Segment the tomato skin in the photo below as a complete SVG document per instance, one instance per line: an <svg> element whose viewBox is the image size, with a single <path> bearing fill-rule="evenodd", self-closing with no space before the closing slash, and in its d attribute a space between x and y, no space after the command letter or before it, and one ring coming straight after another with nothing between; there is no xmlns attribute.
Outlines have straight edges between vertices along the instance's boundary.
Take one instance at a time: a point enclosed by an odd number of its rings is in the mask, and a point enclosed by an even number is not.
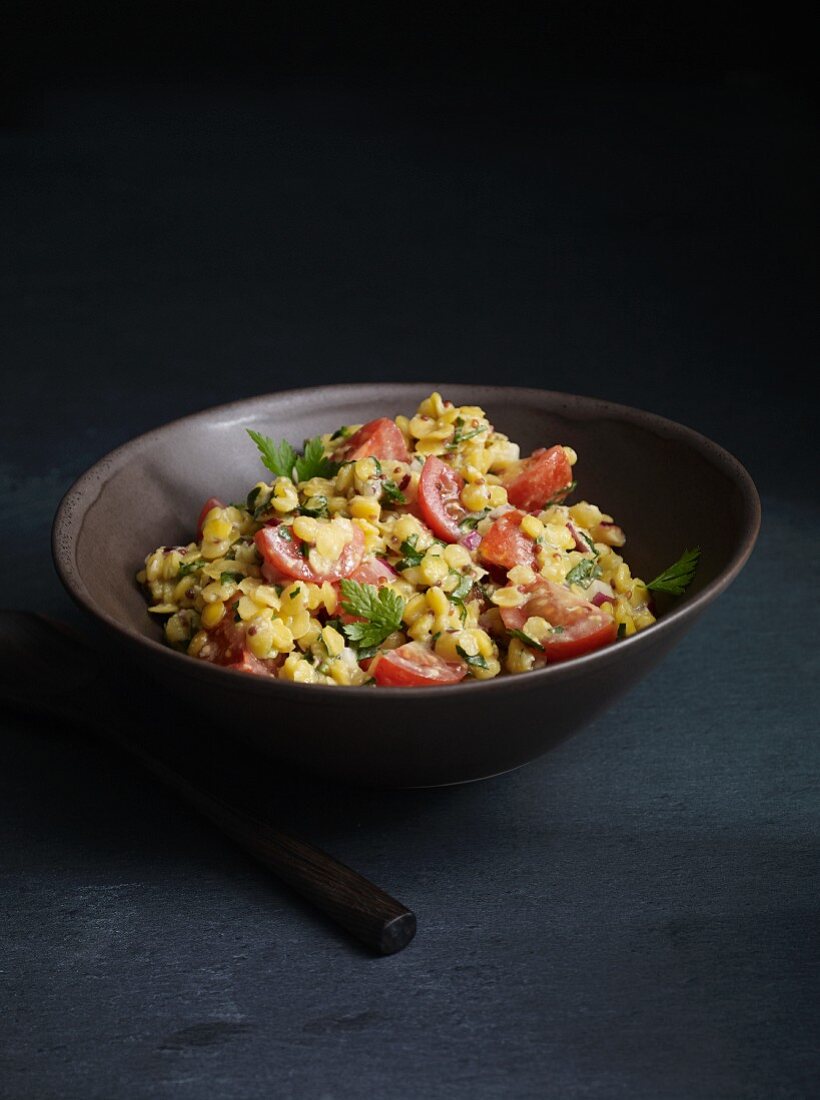
<svg viewBox="0 0 820 1100"><path fill-rule="evenodd" d="M350 576L360 564L364 555L365 542L363 533L356 523L350 523L354 538L345 545L339 558L327 572L320 574L313 569L309 561L301 552L301 542L287 525L266 526L260 529L254 537L257 548L268 566L287 577L321 584L325 580L333 581Z"/></svg>
<svg viewBox="0 0 820 1100"><path fill-rule="evenodd" d="M557 662L579 656L613 642L617 636L617 628L613 619L593 604L562 586L539 577L534 584L523 590L529 593L528 601L520 607L499 609L507 630L522 630L528 618L540 615L552 625L563 627L563 632L548 636L542 642L548 662Z"/></svg>
<svg viewBox="0 0 820 1100"><path fill-rule="evenodd" d="M458 542L464 533L459 527L459 523L467 513L460 501L460 495L465 483L460 475L448 465L435 456L429 456L425 462L419 482L418 491L418 500L423 519L437 537L450 543Z"/></svg>
<svg viewBox="0 0 820 1100"><path fill-rule="evenodd" d="M222 501L214 497L210 497L204 504L199 515L196 532L196 541L201 543L203 536L203 527L205 519L212 508L217 507L224 508L225 506Z"/></svg>
<svg viewBox="0 0 820 1100"><path fill-rule="evenodd" d="M410 642L396 649L381 653L372 662L369 670L379 686L416 687L423 687L453 684L462 680L466 674L466 667L448 662L431 650L416 642Z"/></svg>
<svg viewBox="0 0 820 1100"><path fill-rule="evenodd" d="M391 460L409 463L410 458L403 434L394 421L388 418L378 418L365 424L354 434L342 442L335 452L335 457L339 460L356 460L367 457L374 457L380 460Z"/></svg>
<svg viewBox="0 0 820 1100"><path fill-rule="evenodd" d="M527 512L540 511L550 499L555 504L567 495L560 490L569 491L569 486L572 480L572 468L562 447L557 445L546 450L541 449L534 452L526 462L524 468L507 486L507 495L510 503Z"/></svg>
<svg viewBox="0 0 820 1100"><path fill-rule="evenodd" d="M247 625L243 623L235 621L235 608L239 601L239 595L227 602L225 614L219 624L212 630L208 632L207 657L203 658L214 664L237 671L259 675L274 676L278 666L281 662L278 658L269 660L260 660L248 648L246 636Z"/></svg>
<svg viewBox="0 0 820 1100"><path fill-rule="evenodd" d="M503 514L493 524L483 537L478 548L478 554L484 563L508 570L517 565L526 565L535 568L537 563L537 551L535 541L521 530L520 525L525 513L519 510L514 510Z"/></svg>

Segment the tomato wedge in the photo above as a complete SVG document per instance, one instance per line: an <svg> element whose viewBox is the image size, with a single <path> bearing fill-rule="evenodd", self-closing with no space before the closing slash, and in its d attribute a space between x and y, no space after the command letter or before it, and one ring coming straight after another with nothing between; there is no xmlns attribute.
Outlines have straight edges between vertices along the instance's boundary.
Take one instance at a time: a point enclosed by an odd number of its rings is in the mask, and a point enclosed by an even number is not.
<svg viewBox="0 0 820 1100"><path fill-rule="evenodd" d="M423 519L437 537L450 543L456 543L464 534L458 523L468 514L459 500L464 483L463 478L448 465L435 456L429 456L425 462L419 482L418 493L419 504Z"/></svg>
<svg viewBox="0 0 820 1100"><path fill-rule="evenodd" d="M590 652L614 641L617 635L616 623L608 614L562 585L540 578L525 590L530 594L527 602L521 607L500 609L502 619L508 630L522 630L527 619L538 615L555 627L562 627L561 631L547 637L541 642L549 662L561 661Z"/></svg>
<svg viewBox="0 0 820 1100"><path fill-rule="evenodd" d="M414 641L393 650L382 653L372 663L369 670L379 686L425 687L457 683L465 677L467 668L462 665L448 662L433 651Z"/></svg>
<svg viewBox="0 0 820 1100"><path fill-rule="evenodd" d="M525 513L518 509L504 514L496 520L481 540L478 549L478 555L485 563L501 567L507 570L519 565L536 566L536 542L521 530L520 525Z"/></svg>
<svg viewBox="0 0 820 1100"><path fill-rule="evenodd" d="M214 497L210 497L204 504L199 515L196 532L196 541L201 542L203 535L203 528L204 522L209 512L215 507L221 508L225 506L222 501Z"/></svg>
<svg viewBox="0 0 820 1100"><path fill-rule="evenodd" d="M344 547L338 559L323 572L319 572L313 568L308 557L304 555L302 548L305 544L293 534L291 526L285 525L263 527L255 534L255 543L266 564L287 577L318 583L328 580L336 580L347 577L359 566L363 558L365 545L363 532L356 524L346 520L336 520L332 522L349 523L353 538Z"/></svg>
<svg viewBox="0 0 820 1100"><path fill-rule="evenodd" d="M568 494L572 478L572 468L562 447L557 445L547 449L536 450L526 461L524 468L507 486L507 495L510 503L528 512L539 511L550 501L556 503Z"/></svg>
<svg viewBox="0 0 820 1100"><path fill-rule="evenodd" d="M392 460L409 463L410 458L403 434L394 421L388 418L379 418L365 424L336 449L335 456L339 461L356 460L366 457L374 457L380 460Z"/></svg>
<svg viewBox="0 0 820 1100"><path fill-rule="evenodd" d="M208 641L206 651L208 655L205 659L212 663L238 671L259 675L275 675L276 669L281 662L278 658L270 660L260 660L248 648L246 637L246 624L234 620L235 607L239 600L238 596L227 603L225 614L219 624L212 630L208 632Z"/></svg>

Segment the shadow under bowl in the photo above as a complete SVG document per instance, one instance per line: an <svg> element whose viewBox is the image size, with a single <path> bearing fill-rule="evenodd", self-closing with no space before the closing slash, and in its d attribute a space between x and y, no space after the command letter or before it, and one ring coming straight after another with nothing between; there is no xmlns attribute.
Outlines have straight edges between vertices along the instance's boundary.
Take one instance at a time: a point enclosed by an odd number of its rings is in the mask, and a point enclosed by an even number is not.
<svg viewBox="0 0 820 1100"><path fill-rule="evenodd" d="M722 448L690 429L653 414L591 398L531 389L439 384L333 385L261 396L194 414L138 437L104 457L80 477L61 502L53 527L53 555L60 578L72 597L102 626L124 657L234 741L250 741L272 759L343 781L387 787L412 787L461 783L498 774L533 760L581 728L648 673L694 624L709 604L733 581L751 553L761 521L758 495L747 471ZM293 684L230 671L173 651L161 642L161 627L149 614L135 575L150 549L189 542L202 501L214 494L225 500L241 499L260 476L258 457L243 431L248 427L294 443L341 425L412 410L435 387L458 404L481 404L493 424L521 445L522 453L557 442L572 446L579 454L577 499L588 499L612 515L628 534L626 557L635 575L651 579L679 557L685 548L700 546L701 560L694 583L683 598L660 601L659 622L645 631L583 657L523 675L424 689L342 688Z"/></svg>

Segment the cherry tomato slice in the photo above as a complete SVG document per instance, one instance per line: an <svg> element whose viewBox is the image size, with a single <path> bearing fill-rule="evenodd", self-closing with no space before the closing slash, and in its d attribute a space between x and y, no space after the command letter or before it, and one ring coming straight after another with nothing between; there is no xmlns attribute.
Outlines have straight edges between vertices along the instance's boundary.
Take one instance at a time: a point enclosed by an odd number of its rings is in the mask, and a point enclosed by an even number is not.
<svg viewBox="0 0 820 1100"><path fill-rule="evenodd" d="M535 451L526 462L524 468L507 486L507 495L510 503L528 512L539 511L550 501L557 503L567 494L572 478L572 468L562 447L557 445L547 450L543 449Z"/></svg>
<svg viewBox="0 0 820 1100"><path fill-rule="evenodd" d="M448 662L431 650L417 642L409 642L399 648L379 654L372 663L369 670L379 686L423 687L458 683L466 674L466 667Z"/></svg>
<svg viewBox="0 0 820 1100"><path fill-rule="evenodd" d="M303 542L294 535L289 525L264 526L255 534L255 543L264 560L269 566L288 577L318 583L328 580L332 581L347 577L358 567L362 560L365 546L363 532L356 524L345 520L335 520L334 522L349 523L353 538L344 547L338 559L330 565L326 571L319 573L311 566L310 561L302 552Z"/></svg>
<svg viewBox="0 0 820 1100"><path fill-rule="evenodd" d="M366 457L374 457L380 460L393 460L408 463L410 458L403 434L394 421L388 418L378 418L364 425L336 449L335 456L339 461L356 460Z"/></svg>
<svg viewBox="0 0 820 1100"><path fill-rule="evenodd" d="M540 578L526 589L530 594L526 603L520 607L500 609L502 619L508 630L522 630L529 617L541 616L554 627L562 627L561 631L548 636L542 642L549 663L564 660L589 652L614 641L617 635L616 623L608 614L562 585Z"/></svg>
<svg viewBox="0 0 820 1100"><path fill-rule="evenodd" d="M463 478L448 465L435 456L429 456L425 462L419 482L418 493L419 504L423 519L437 537L450 543L456 543L465 533L459 528L459 523L467 513L460 501L460 496L464 483Z"/></svg>
<svg viewBox="0 0 820 1100"><path fill-rule="evenodd" d="M210 497L204 504L199 515L196 532L196 541L201 542L203 535L203 528L204 522L209 512L215 507L225 507L222 501L214 497Z"/></svg>
<svg viewBox="0 0 820 1100"><path fill-rule="evenodd" d="M246 636L247 627L245 623L235 621L235 608L240 599L238 595L226 604L226 612L219 624L208 633L208 643L205 651L208 655L205 659L212 663L239 671L260 675L275 675L276 668L281 662L278 658L271 660L260 660L248 648Z"/></svg>
<svg viewBox="0 0 820 1100"><path fill-rule="evenodd" d="M483 562L508 570L518 565L536 566L536 542L521 530L520 525L525 513L517 509L504 514L496 520L481 540L477 552Z"/></svg>

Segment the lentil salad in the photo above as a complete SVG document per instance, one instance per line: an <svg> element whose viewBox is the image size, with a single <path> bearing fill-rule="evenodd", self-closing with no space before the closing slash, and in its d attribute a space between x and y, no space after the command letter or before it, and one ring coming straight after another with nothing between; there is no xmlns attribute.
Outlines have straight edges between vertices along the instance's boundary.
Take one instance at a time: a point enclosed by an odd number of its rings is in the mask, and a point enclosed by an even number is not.
<svg viewBox="0 0 820 1100"><path fill-rule="evenodd" d="M682 592L693 576L699 551L687 551L679 562L648 584L633 576L621 553L627 537L615 520L590 501L566 502L576 489L576 454L571 447L556 443L521 459L519 446L494 428L479 406L457 406L433 392L411 416L381 417L363 425L348 425L305 442L301 455L288 443L248 431L272 479L258 481L242 503L225 504L213 497L203 505L195 540L184 546L161 546L149 554L136 578L146 591L150 613L164 620L164 639L178 651L236 670L305 684L426 686L523 673L586 653L643 630L655 621L651 591Z"/></svg>

